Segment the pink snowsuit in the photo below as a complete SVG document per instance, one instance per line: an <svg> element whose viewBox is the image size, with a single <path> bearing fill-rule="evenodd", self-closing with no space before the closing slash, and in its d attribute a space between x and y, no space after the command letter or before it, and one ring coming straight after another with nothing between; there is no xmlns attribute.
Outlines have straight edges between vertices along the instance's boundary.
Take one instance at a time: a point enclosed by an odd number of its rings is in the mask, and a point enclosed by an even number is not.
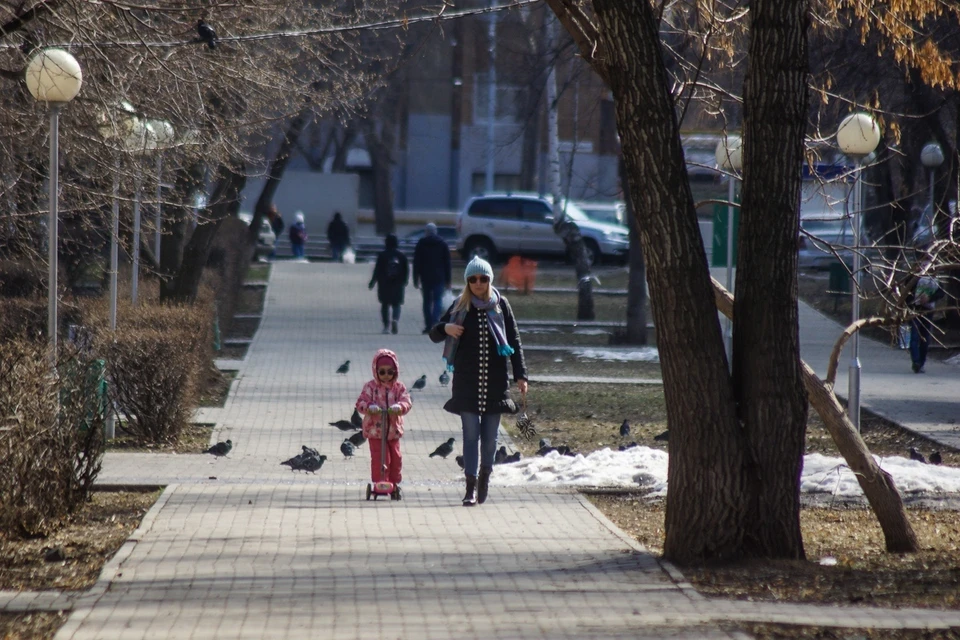
<svg viewBox="0 0 960 640"><path fill-rule="evenodd" d="M363 416L362 431L370 446L371 460L371 478L374 483L384 479L381 474L382 424L385 416L388 422L386 460L388 472L386 480L393 483L399 483L402 479L402 458L400 450L400 439L404 433L403 418L412 408L412 401L405 386L399 379L400 373L397 355L392 350L380 349L374 356L372 366L374 378L365 384L356 403L356 408ZM377 374L377 362L382 358L389 358L397 372L391 383L385 384L381 383ZM375 414L368 414L368 408L372 405L378 406L382 412ZM389 413L388 408L397 404L400 409L398 414Z"/></svg>

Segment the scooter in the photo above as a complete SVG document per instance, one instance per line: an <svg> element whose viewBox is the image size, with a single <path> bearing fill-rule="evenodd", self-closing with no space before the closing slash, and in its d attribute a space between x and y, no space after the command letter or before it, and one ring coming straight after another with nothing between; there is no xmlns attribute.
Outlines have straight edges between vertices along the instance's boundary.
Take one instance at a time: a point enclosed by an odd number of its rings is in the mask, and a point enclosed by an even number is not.
<svg viewBox="0 0 960 640"><path fill-rule="evenodd" d="M380 496L390 496L391 500L401 500L399 485L393 483L382 479L381 481L368 483L366 490L366 498L369 502L372 496L375 501ZM387 477L387 465L386 461L387 439L389 423L389 412L385 407L382 411L381 438L381 478Z"/></svg>

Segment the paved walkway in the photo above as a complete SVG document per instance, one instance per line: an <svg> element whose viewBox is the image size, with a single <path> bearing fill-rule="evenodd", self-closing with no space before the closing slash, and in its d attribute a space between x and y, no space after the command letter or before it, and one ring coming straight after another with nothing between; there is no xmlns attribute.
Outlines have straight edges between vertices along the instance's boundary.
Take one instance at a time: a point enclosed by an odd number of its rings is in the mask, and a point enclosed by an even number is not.
<svg viewBox="0 0 960 640"><path fill-rule="evenodd" d="M440 371L439 349L420 334L417 292L411 289L399 335L381 336L376 302L365 287L370 265L278 263L274 268L265 314L234 389L219 416L216 439L233 439L234 449L226 460L197 455L107 454L99 481L105 484L168 484L160 499L105 571L94 589L73 602L73 611L57 639L206 638L744 638L730 629L736 622L769 621L822 625L934 629L960 625L960 612L949 612L717 601L698 596L677 571L646 553L575 492L493 487L487 504L470 510L460 507L460 472L453 459L428 458L429 451L450 436L460 439L458 420L439 408L450 392L433 383ZM427 373L430 383L416 398L404 442L404 501L366 502L362 497L369 470L368 448L348 461L337 452L343 435L326 423L349 416L362 383L371 376L369 360L380 345L397 350L405 382ZM316 476L289 472L278 462L298 452L302 443L317 447L330 458ZM338 364L351 360L348 375L335 375Z"/></svg>

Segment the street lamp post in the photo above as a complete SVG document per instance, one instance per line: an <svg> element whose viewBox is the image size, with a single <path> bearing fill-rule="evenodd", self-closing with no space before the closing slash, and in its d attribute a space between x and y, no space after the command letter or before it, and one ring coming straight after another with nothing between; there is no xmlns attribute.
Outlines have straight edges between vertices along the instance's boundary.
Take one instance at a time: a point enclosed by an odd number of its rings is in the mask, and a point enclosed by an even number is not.
<svg viewBox="0 0 960 640"><path fill-rule="evenodd" d="M135 170L135 188L133 208L133 228L131 254L131 301L135 306L138 301L139 267L141 232L141 215L142 181L141 174L138 166ZM141 154L152 148L152 130L149 124L135 117L131 123L130 132L123 141L126 150L135 154Z"/></svg>
<svg viewBox="0 0 960 640"><path fill-rule="evenodd" d="M163 163L162 150L173 144L175 137L174 129L171 123L163 120L150 120L147 125L153 132L152 140L156 156L155 160L156 164L157 184L156 195L154 249L154 257L159 263L161 247L162 221L162 209L161 205L162 193L162 167Z"/></svg>
<svg viewBox="0 0 960 640"><path fill-rule="evenodd" d="M57 312L58 226L59 150L59 113L62 106L72 100L79 92L82 82L82 73L78 62L70 53L61 49L45 49L36 55L27 66L25 80L29 91L36 100L45 102L49 109L50 126L49 171L48 267L48 333L51 363L55 368L57 355Z"/></svg>
<svg viewBox="0 0 960 640"><path fill-rule="evenodd" d="M880 140L880 130L876 121L871 115L864 113L853 113L844 118L838 127L837 136L838 145L844 154L854 160L856 167L855 183L853 192L854 198L852 218L854 239L852 272L854 284L851 294L851 323L856 323L860 317L859 298L862 278L861 267L861 220L862 198L862 169L863 159L875 150ZM861 367L859 359L859 330L852 335L852 350L848 376L848 415L854 426L859 430L860 426L860 379Z"/></svg>
<svg viewBox="0 0 960 640"><path fill-rule="evenodd" d="M930 221L934 220L936 216L934 208L935 197L934 193L935 177L935 172L943 163L945 159L941 146L934 140L925 144L921 151L921 162L929 171L929 189Z"/></svg>
<svg viewBox="0 0 960 640"><path fill-rule="evenodd" d="M726 136L718 142L715 152L716 161L719 167L730 172L728 184L728 206L726 244L726 289L732 293L733 287L734 214L735 210L734 201L736 184L742 165L742 137L733 133ZM732 341L733 327L731 318L725 318L724 343L728 358L728 365L732 367L733 354L732 349Z"/></svg>

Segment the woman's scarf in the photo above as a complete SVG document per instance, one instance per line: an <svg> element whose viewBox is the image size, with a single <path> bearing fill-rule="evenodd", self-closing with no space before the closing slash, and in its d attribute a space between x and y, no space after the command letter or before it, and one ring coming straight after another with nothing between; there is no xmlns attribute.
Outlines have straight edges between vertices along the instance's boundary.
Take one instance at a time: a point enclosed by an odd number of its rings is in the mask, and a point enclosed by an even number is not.
<svg viewBox="0 0 960 640"><path fill-rule="evenodd" d="M485 301L473 296L471 298L472 305L477 308L486 311L487 324L497 344L497 354L504 357L512 355L515 351L508 343L506 335L504 315L500 312L499 304L501 297L498 291L491 285L491 294L489 300ZM454 371L454 358L460 339L447 335L442 356L448 371ZM451 316L451 323L462 326L469 309L461 309L453 312Z"/></svg>

